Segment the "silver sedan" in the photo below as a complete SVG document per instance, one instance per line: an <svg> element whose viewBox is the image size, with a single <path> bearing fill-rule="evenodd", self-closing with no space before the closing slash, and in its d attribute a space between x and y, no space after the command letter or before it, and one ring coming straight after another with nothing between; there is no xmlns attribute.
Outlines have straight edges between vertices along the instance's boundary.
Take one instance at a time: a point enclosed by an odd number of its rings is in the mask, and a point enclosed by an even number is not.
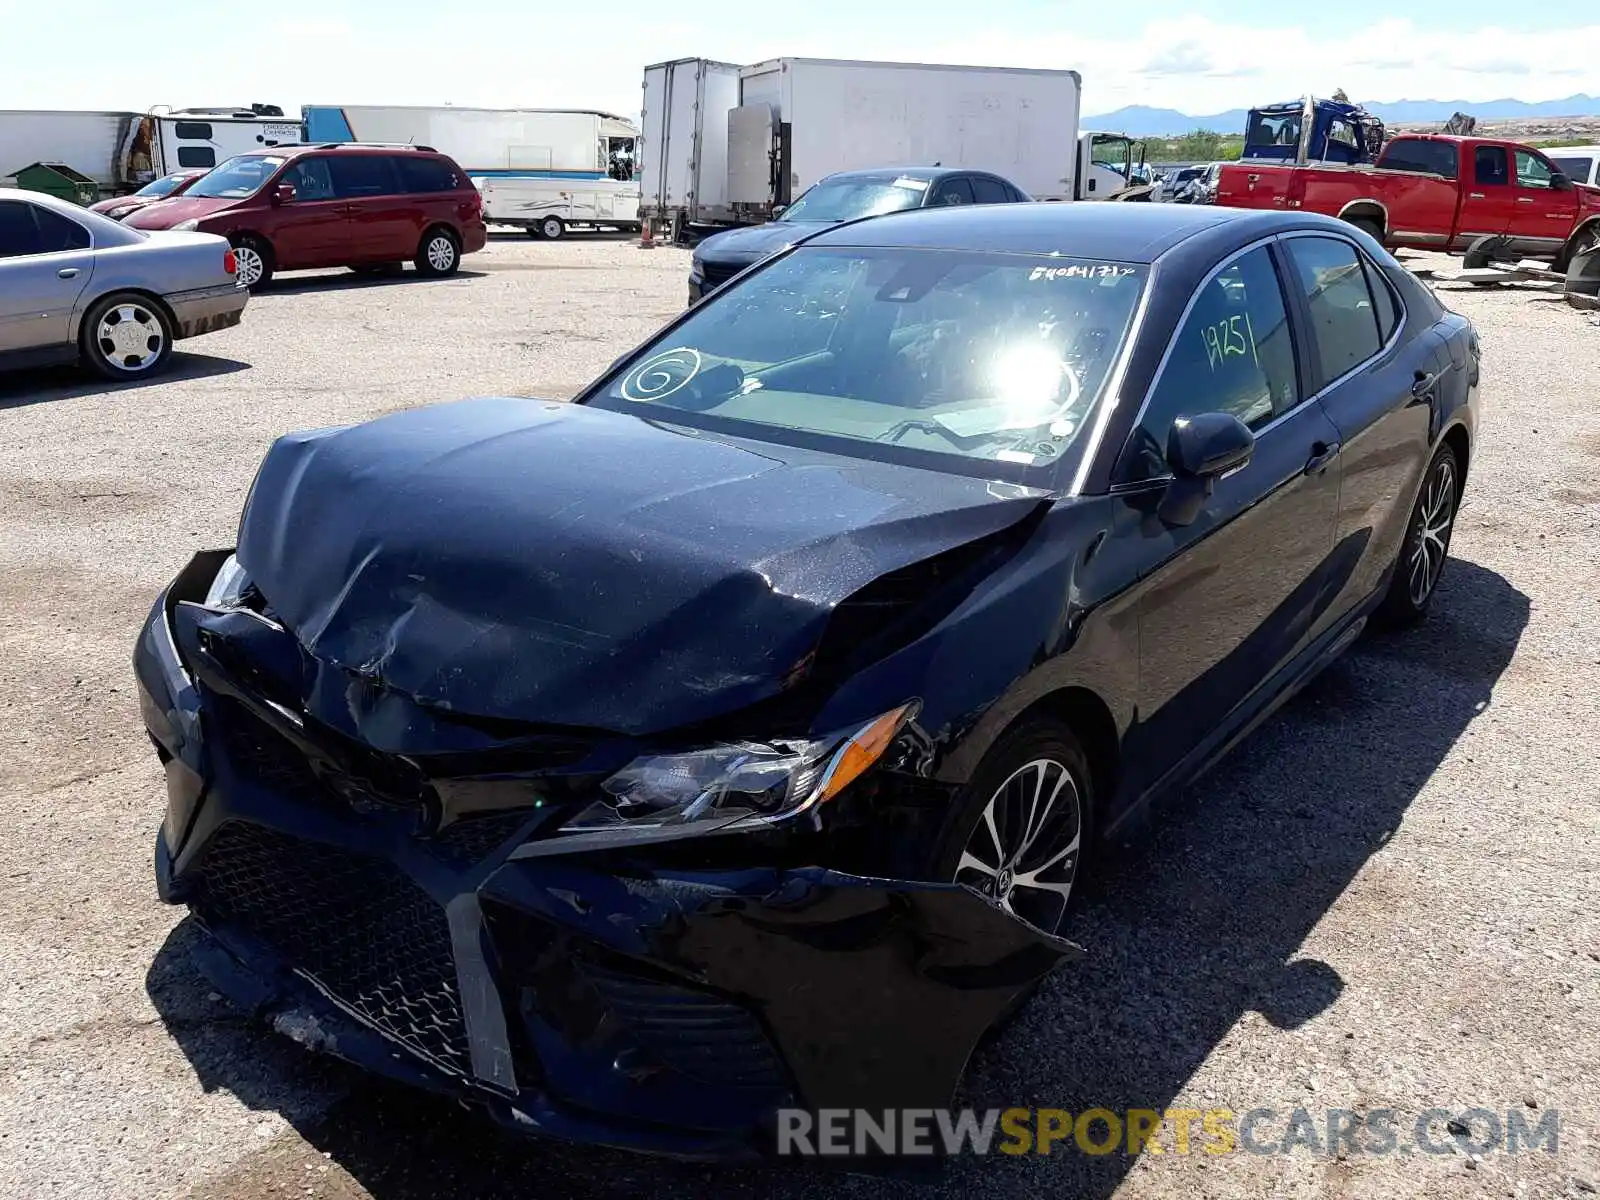
<svg viewBox="0 0 1600 1200"><path fill-rule="evenodd" d="M224 238L206 233L143 232L41 193L0 188L0 368L78 360L111 379L124 380L147 376L164 366L176 341L236 325L247 302L249 290L239 285L233 251Z"/></svg>

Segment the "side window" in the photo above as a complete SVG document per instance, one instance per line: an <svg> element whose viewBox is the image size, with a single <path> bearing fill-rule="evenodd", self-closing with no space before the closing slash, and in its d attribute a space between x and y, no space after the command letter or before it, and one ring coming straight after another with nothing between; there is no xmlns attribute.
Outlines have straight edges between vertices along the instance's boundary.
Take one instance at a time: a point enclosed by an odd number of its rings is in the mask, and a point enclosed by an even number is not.
<svg viewBox="0 0 1600 1200"><path fill-rule="evenodd" d="M39 253L63 252L90 248L91 240L88 230L71 219L46 209L34 207L33 216L37 224L39 241Z"/></svg>
<svg viewBox="0 0 1600 1200"><path fill-rule="evenodd" d="M40 243L39 232L34 220L31 206L19 201L0 201L0 259L25 256L40 253Z"/></svg>
<svg viewBox="0 0 1600 1200"><path fill-rule="evenodd" d="M178 139L208 141L212 139L213 133L211 124L203 122L186 122L180 121L175 124L174 133Z"/></svg>
<svg viewBox="0 0 1600 1200"><path fill-rule="evenodd" d="M973 176L970 181L977 204L1010 203L1010 189L999 180L988 176Z"/></svg>
<svg viewBox="0 0 1600 1200"><path fill-rule="evenodd" d="M1524 188L1538 188L1547 189L1551 187L1551 169L1549 164L1542 158L1528 151L1519 150L1515 152L1517 185Z"/></svg>
<svg viewBox="0 0 1600 1200"><path fill-rule="evenodd" d="M305 158L297 161L282 176L280 182L291 184L295 188L297 201L332 200L336 195L330 169L330 160L326 158Z"/></svg>
<svg viewBox="0 0 1600 1200"><path fill-rule="evenodd" d="M1311 337L1315 344L1323 384L1329 383L1379 352L1379 323L1358 252L1349 242L1327 237L1288 238L1286 244L1297 284L1305 296L1311 320Z"/></svg>
<svg viewBox="0 0 1600 1200"><path fill-rule="evenodd" d="M1456 143L1417 138L1397 138L1384 149L1381 156L1381 165L1386 168L1432 174L1454 180L1458 175Z"/></svg>
<svg viewBox="0 0 1600 1200"><path fill-rule="evenodd" d="M446 163L436 159L415 156L396 159L396 163L404 190L409 193L433 193L453 191L459 186L456 172Z"/></svg>
<svg viewBox="0 0 1600 1200"><path fill-rule="evenodd" d="M1400 310L1398 301L1382 270L1368 258L1361 256L1373 302L1375 314L1378 322L1380 341L1386 343L1393 334L1399 323Z"/></svg>
<svg viewBox="0 0 1600 1200"><path fill-rule="evenodd" d="M953 205L974 203L973 191L966 177L957 176L944 180L939 186L930 202L931 205Z"/></svg>
<svg viewBox="0 0 1600 1200"><path fill-rule="evenodd" d="M1203 285L1171 345L1152 396L1123 455L1118 476L1129 483L1167 475L1165 452L1169 433L1177 417L1215 411L1229 412L1255 430L1296 406L1300 398L1293 345L1281 285L1268 248L1259 247L1239 257Z"/></svg>
<svg viewBox="0 0 1600 1200"><path fill-rule="evenodd" d="M178 165L184 168L214 168L217 164L215 152L210 146L180 146L177 153Z"/></svg>
<svg viewBox="0 0 1600 1200"><path fill-rule="evenodd" d="M356 199L398 193L400 188L391 165L392 161L388 156L356 153L336 155L327 160L332 177L335 196L341 199Z"/></svg>
<svg viewBox="0 0 1600 1200"><path fill-rule="evenodd" d="M1495 146L1480 146L1475 149L1474 158L1475 182L1480 186L1503 186L1509 182L1508 160L1505 147Z"/></svg>

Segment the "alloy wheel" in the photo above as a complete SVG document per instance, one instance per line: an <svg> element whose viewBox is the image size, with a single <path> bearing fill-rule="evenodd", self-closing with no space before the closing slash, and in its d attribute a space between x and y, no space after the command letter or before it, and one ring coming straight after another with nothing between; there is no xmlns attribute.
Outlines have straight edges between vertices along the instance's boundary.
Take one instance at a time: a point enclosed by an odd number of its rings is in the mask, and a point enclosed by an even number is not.
<svg viewBox="0 0 1600 1200"><path fill-rule="evenodd" d="M120 371L132 374L145 370L159 359L166 345L166 334L159 318L146 307L133 304L121 304L108 309L102 316L97 327L95 343L105 360Z"/></svg>
<svg viewBox="0 0 1600 1200"><path fill-rule="evenodd" d="M1456 505L1456 473L1453 459L1442 455L1429 476L1418 512L1417 528L1409 565L1409 593L1412 603L1419 608L1426 602L1438 580L1446 558Z"/></svg>
<svg viewBox="0 0 1600 1200"><path fill-rule="evenodd" d="M264 276L265 264L262 255L257 249L249 245L241 245L234 248L238 282L247 288L256 286Z"/></svg>
<svg viewBox="0 0 1600 1200"><path fill-rule="evenodd" d="M1060 761L1041 757L1023 765L998 788L988 802L963 851L954 879L988 896L1002 908L1041 929L1053 932L1063 920L1077 872L1082 838L1082 800L1071 771Z"/></svg>
<svg viewBox="0 0 1600 1200"><path fill-rule="evenodd" d="M441 273L449 271L454 265L456 254L455 245L449 237L443 234L438 234L429 240L426 249L426 257L431 268Z"/></svg>

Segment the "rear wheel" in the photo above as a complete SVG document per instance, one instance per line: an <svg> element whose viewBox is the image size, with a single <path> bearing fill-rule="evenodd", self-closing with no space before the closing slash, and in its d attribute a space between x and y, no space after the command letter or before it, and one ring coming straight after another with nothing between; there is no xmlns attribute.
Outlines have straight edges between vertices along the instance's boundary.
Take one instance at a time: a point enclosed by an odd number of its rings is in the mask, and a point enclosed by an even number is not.
<svg viewBox="0 0 1600 1200"><path fill-rule="evenodd" d="M1381 622L1393 628L1418 623L1427 613L1446 561L1461 491L1460 468L1453 450L1448 446L1442 446L1431 461L1413 510L1389 589L1378 612Z"/></svg>
<svg viewBox="0 0 1600 1200"><path fill-rule="evenodd" d="M448 229L436 228L428 231L422 239L414 263L419 273L427 276L438 277L452 274L458 269L460 262L460 247L455 237Z"/></svg>
<svg viewBox="0 0 1600 1200"><path fill-rule="evenodd" d="M264 241L251 235L239 235L230 240L234 249L239 283L251 290L270 284L274 270L274 261L271 249Z"/></svg>
<svg viewBox="0 0 1600 1200"><path fill-rule="evenodd" d="M1372 237L1381 245L1384 243L1384 231L1382 225L1375 219L1368 217L1357 217L1348 219L1348 223Z"/></svg>
<svg viewBox="0 0 1600 1200"><path fill-rule="evenodd" d="M566 229L565 223L558 217L550 216L541 220L538 228L540 235L549 240L557 240L564 236Z"/></svg>
<svg viewBox="0 0 1600 1200"><path fill-rule="evenodd" d="M163 310L145 297L120 292L98 301L87 313L80 331L80 348L83 360L102 376L120 381L152 375L164 365L171 353L174 337L172 323Z"/></svg>

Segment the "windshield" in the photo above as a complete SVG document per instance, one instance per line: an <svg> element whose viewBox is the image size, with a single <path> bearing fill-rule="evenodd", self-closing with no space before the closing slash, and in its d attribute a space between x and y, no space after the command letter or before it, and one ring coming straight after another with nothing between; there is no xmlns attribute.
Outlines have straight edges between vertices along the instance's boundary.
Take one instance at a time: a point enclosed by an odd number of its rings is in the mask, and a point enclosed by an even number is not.
<svg viewBox="0 0 1600 1200"><path fill-rule="evenodd" d="M921 206L929 184L926 180L901 178L893 180L820 182L807 191L780 215L782 221L838 222Z"/></svg>
<svg viewBox="0 0 1600 1200"><path fill-rule="evenodd" d="M286 160L282 156L246 155L229 159L216 168L189 189L185 196L201 198L245 198L257 192Z"/></svg>
<svg viewBox="0 0 1600 1200"><path fill-rule="evenodd" d="M588 403L659 419L782 442L787 439L864 457L916 462L986 478L1021 480L1032 470L1073 458L1128 331L1148 269L1140 265L1072 258L956 251L800 248L710 300L601 384Z"/></svg>
<svg viewBox="0 0 1600 1200"><path fill-rule="evenodd" d="M174 174L153 181L138 190L134 195L153 197L160 197L169 195L188 176L181 174Z"/></svg>
<svg viewBox="0 0 1600 1200"><path fill-rule="evenodd" d="M1570 179L1580 183L1585 183L1589 181L1595 160L1590 157L1570 157L1552 156L1552 161L1556 168Z"/></svg>

